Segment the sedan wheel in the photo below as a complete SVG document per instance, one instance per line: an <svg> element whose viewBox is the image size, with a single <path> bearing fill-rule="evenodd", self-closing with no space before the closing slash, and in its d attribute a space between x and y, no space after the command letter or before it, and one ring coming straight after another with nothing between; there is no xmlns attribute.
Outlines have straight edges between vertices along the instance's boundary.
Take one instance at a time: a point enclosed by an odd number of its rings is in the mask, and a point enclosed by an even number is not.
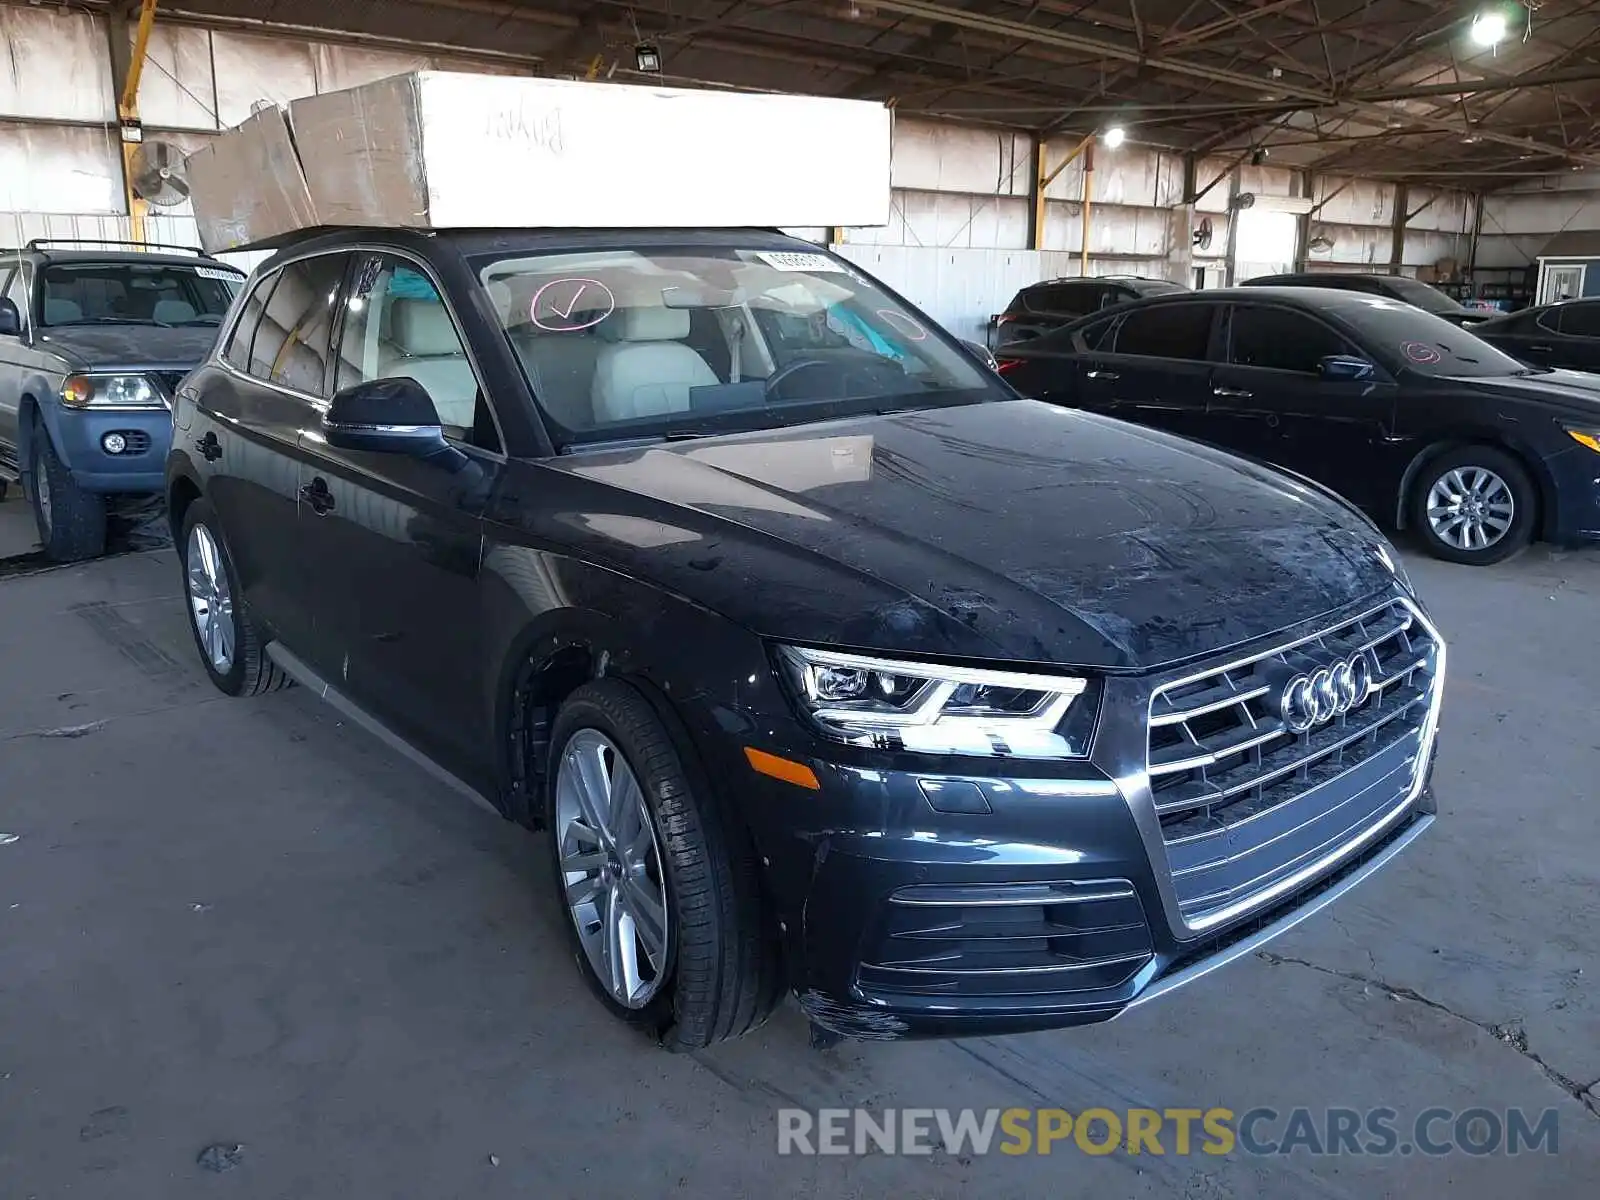
<svg viewBox="0 0 1600 1200"><path fill-rule="evenodd" d="M1516 511L1515 497L1505 480L1488 468L1468 466L1451 470L1435 482L1429 492L1427 514L1430 526L1440 540L1462 551L1482 551L1496 544L1511 530Z"/></svg>
<svg viewBox="0 0 1600 1200"><path fill-rule="evenodd" d="M614 743L596 729L580 729L568 741L556 776L555 801L560 865L569 911L592 971L615 1002L630 1010L642 1009L652 1001L665 981L670 932L668 900L657 835L648 803L632 768Z"/></svg>
<svg viewBox="0 0 1600 1200"><path fill-rule="evenodd" d="M1437 558L1469 565L1489 565L1507 559L1527 545L1534 536L1539 495L1526 469L1512 454L1493 446L1462 446L1442 451L1425 464L1408 496L1408 524L1420 534L1428 550Z"/></svg>

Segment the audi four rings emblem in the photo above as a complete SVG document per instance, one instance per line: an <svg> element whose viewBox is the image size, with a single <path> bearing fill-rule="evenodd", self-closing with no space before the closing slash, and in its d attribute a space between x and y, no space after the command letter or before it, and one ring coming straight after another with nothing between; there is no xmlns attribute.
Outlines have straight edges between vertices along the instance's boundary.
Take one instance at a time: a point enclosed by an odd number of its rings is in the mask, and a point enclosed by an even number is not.
<svg viewBox="0 0 1600 1200"><path fill-rule="evenodd" d="M1371 668L1366 652L1358 652L1343 661L1296 675L1284 684L1279 695L1279 713L1286 727L1292 732L1303 733L1351 710L1366 699L1372 688Z"/></svg>

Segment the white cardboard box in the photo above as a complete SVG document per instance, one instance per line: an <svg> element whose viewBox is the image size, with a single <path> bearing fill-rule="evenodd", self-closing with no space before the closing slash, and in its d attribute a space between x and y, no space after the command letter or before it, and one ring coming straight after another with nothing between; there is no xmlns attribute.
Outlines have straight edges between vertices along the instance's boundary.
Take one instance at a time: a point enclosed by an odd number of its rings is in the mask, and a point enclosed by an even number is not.
<svg viewBox="0 0 1600 1200"><path fill-rule="evenodd" d="M827 98L719 92L440 72L417 72L291 103L288 124L314 225L591 228L883 225L889 217L891 112L880 104ZM276 239L308 224L300 205L262 203L263 194L302 194L298 186L266 187L238 165L283 161L263 148L228 148L229 139L265 140L277 132L257 117L189 159L191 188L205 248L215 251Z"/></svg>

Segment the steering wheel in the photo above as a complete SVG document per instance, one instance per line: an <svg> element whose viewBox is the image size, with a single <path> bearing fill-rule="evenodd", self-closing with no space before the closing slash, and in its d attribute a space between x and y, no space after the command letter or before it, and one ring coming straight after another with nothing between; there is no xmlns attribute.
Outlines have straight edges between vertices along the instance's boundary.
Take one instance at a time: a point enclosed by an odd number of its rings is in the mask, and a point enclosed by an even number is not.
<svg viewBox="0 0 1600 1200"><path fill-rule="evenodd" d="M801 358L787 364L768 377L765 383L765 393L768 398L776 396L783 385L796 375L808 370L823 369L831 370L836 369L836 364L828 360L812 358Z"/></svg>
<svg viewBox="0 0 1600 1200"><path fill-rule="evenodd" d="M905 383L905 370L894 362L876 356L864 357L859 360L844 360L805 358L787 364L768 377L765 387L767 399L773 399L790 378L807 370L826 370L834 373L839 382L839 391L848 394L852 391L850 384L858 378L866 380L868 393L877 389L876 384L881 380L887 386Z"/></svg>

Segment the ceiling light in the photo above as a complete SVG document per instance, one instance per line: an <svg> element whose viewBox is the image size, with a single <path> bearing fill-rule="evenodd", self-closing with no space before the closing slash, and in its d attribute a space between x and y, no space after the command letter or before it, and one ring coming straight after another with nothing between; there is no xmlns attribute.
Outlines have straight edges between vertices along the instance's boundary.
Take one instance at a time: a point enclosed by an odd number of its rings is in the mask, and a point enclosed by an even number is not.
<svg viewBox="0 0 1600 1200"><path fill-rule="evenodd" d="M646 73L659 73L661 69L661 56L659 50L655 45L647 43L641 43L636 46L636 62L638 71Z"/></svg>
<svg viewBox="0 0 1600 1200"><path fill-rule="evenodd" d="M1508 22L1504 13L1496 10L1486 10L1481 12L1473 19L1470 29L1471 38L1478 45L1485 47L1493 47L1505 39L1508 32Z"/></svg>
<svg viewBox="0 0 1600 1200"><path fill-rule="evenodd" d="M1126 130L1120 126L1110 126L1103 134L1101 138L1102 143L1109 149L1115 149L1122 145L1126 139Z"/></svg>

